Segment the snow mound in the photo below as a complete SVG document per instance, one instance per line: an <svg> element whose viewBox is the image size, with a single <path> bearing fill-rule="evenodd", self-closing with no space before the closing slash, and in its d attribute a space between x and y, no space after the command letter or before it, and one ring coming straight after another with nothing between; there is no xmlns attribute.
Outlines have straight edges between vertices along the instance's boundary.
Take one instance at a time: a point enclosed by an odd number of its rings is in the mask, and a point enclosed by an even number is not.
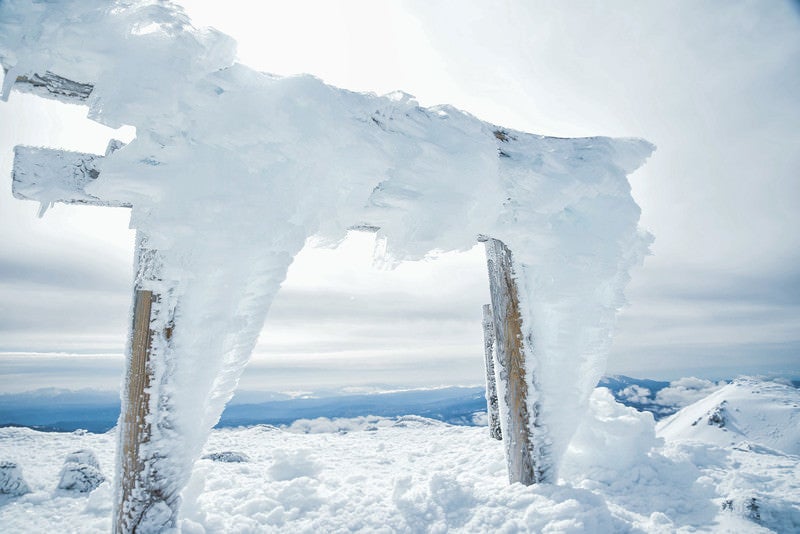
<svg viewBox="0 0 800 534"><path fill-rule="evenodd" d="M297 478L304 477L314 478L321 471L321 467L314 459L312 455L312 451L307 449L292 451L276 451L273 462L268 471L273 480L280 481L292 480Z"/></svg>
<svg viewBox="0 0 800 534"><path fill-rule="evenodd" d="M800 455L800 390L791 386L777 382L745 377L736 380L703 399L698 401L659 423L658 435L670 441L691 440L715 444L722 447L736 446L740 449L756 450L761 446L788 454Z"/></svg>
<svg viewBox="0 0 800 534"><path fill-rule="evenodd" d="M66 457L64 462L65 464L74 463L83 465L87 465L99 470L100 466L96 456L94 452L87 449L83 449L71 453ZM80 436L84 434L76 434Z"/></svg>
<svg viewBox="0 0 800 534"><path fill-rule="evenodd" d="M699 524L710 520L713 516L711 500L714 496L713 487L699 479L700 473L696 466L682 457L667 458L660 449L663 441L656 437L654 420L651 413L639 411L616 402L607 388L597 388L591 398L591 412L578 429L565 457L562 472L563 479L579 487L613 494L615 502L631 512L652 516L649 521L668 525L679 517L679 521Z"/></svg>
<svg viewBox="0 0 800 534"><path fill-rule="evenodd" d="M99 463L94 453L90 450L79 450L68 455L65 460L63 467L60 474L58 489L83 493L91 492L100 486L105 480L105 476L101 473Z"/></svg>
<svg viewBox="0 0 800 534"><path fill-rule="evenodd" d="M0 464L0 494L19 496L31 492L28 486L23 478L21 469L15 462L3 461Z"/></svg>

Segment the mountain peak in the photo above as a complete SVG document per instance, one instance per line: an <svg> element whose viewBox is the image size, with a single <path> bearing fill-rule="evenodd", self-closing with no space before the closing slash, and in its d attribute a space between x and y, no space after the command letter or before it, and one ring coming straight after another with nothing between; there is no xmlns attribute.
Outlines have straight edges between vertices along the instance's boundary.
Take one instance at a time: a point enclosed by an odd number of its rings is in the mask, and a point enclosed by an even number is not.
<svg viewBox="0 0 800 534"><path fill-rule="evenodd" d="M678 440L705 441L724 447L735 446L744 442L763 446L790 454L800 454L800 390L790 384L756 377L740 377L707 397L692 404L660 422L657 427L658 435L671 441Z"/></svg>

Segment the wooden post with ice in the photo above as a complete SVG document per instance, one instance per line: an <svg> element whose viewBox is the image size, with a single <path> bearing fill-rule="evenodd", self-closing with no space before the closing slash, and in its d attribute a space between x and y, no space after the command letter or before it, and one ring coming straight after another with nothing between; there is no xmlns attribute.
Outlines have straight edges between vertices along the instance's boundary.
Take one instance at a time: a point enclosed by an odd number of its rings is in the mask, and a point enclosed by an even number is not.
<svg viewBox="0 0 800 534"><path fill-rule="evenodd" d="M494 327L490 304L483 305L483 325L485 357L486 383L486 393L488 424L490 436L501 441L502 435L498 403L494 357Z"/></svg>
<svg viewBox="0 0 800 534"><path fill-rule="evenodd" d="M134 291L134 303L130 345L128 349L119 428L118 467L115 507L114 533L133 533L146 516L159 515L163 527L174 526L178 507L178 492L169 487L170 481L154 472L158 453L142 450L151 440L151 422L154 411L160 409L161 399L152 399L150 393L160 351L165 350L172 335L172 310L167 308L160 295L154 288L158 286L159 261L157 252L148 248L146 238L140 234L137 238L137 270ZM43 211L54 202L100 206L131 207L121 202L95 197L85 191L84 187L101 176L96 164L103 158L97 155L19 146L15 148L13 175L13 193L16 198L40 201ZM112 141L106 155L122 144Z"/></svg>
<svg viewBox="0 0 800 534"><path fill-rule="evenodd" d="M479 240L485 242L491 297L491 310L495 341L495 358L500 424L505 450L510 483L518 482L527 485L545 481L546 474L543 453L546 444L536 443L533 430L537 427L538 405L533 400L533 392L529 390L529 384L535 384L534 376L529 376L533 369L527 360L533 350L533 340L524 335L523 318L520 312L519 291L515 264L510 250L501 240L481 236Z"/></svg>
<svg viewBox="0 0 800 534"><path fill-rule="evenodd" d="M137 532L144 521L165 528L175 526L180 502L179 494L168 474L159 473L158 462L161 455L156 448L147 448L153 439L153 422L158 414L171 408L167 397L154 395L153 383L159 375L164 379L166 353L170 348L175 325L174 321L175 311L160 284L161 261L157 251L148 247L146 237L137 232L136 263L137 270L134 287L134 304L130 346L128 350L122 399L117 453L120 479L116 487L114 532L119 534Z"/></svg>
<svg viewBox="0 0 800 534"><path fill-rule="evenodd" d="M158 252L148 247L146 235L137 232L136 271L132 325L127 356L118 433L118 474L115 490L114 532L120 534L173 528L176 524L180 490L166 473L158 473L158 463L163 454L153 446L153 422L158 414L171 409L169 397L151 395L157 376L164 380L167 373L164 353L169 350L174 326L174 304L167 300L160 276L161 263ZM41 205L40 216L55 202L110 207L132 207L132 205L115 199L101 199L86 191L86 187L100 177L99 163L104 157L92 154L19 146L15 150L12 191L16 198L38 201ZM84 104L94 89L92 84L78 83L50 72L15 77L6 81L2 97L6 99L11 88L72 104ZM113 139L108 146L105 157L125 145Z"/></svg>

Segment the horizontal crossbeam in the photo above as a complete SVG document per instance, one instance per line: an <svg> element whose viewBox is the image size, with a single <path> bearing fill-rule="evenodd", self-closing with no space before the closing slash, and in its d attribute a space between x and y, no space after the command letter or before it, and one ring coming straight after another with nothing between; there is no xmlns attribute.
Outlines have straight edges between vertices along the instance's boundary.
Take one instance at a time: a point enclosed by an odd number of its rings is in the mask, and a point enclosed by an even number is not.
<svg viewBox="0 0 800 534"><path fill-rule="evenodd" d="M60 203L115 207L131 207L130 204L112 199L101 199L87 192L85 188L99 178L100 172L98 165L104 156L93 154L24 146L16 146L12 175L12 191L14 196L19 199L38 201L44 204Z"/></svg>
<svg viewBox="0 0 800 534"><path fill-rule="evenodd" d="M20 92L29 93L42 97L54 99L64 102L76 104L85 104L95 87L91 84L77 82L47 71L43 74L34 73L18 75L14 78L13 83L7 90L12 88ZM13 71L5 71L6 75L14 76ZM8 95L4 94L2 98L6 99Z"/></svg>

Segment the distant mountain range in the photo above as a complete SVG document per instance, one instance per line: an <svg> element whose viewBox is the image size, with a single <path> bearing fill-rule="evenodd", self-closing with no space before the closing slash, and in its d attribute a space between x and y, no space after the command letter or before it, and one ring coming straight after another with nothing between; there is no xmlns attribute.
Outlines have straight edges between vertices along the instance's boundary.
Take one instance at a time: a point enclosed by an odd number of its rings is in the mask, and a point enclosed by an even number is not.
<svg viewBox="0 0 800 534"><path fill-rule="evenodd" d="M381 393L338 395L319 397L292 398L286 395L260 392L243 392L228 405L217 427L232 427L258 424L287 425L297 420L320 417L339 418L367 415L390 417L405 415L419 415L453 424L472 425L474 413L487 410L483 387L448 387L433 389L419 389ZM120 408L119 394L114 392L102 392L91 390L77 391L45 389L25 393L0 395L0 426L23 426L45 431L69 431L85 429L91 432L106 432L116 424ZM276 400L254 401L265 398Z"/></svg>
<svg viewBox="0 0 800 534"><path fill-rule="evenodd" d="M318 396L295 398L285 394L269 392L239 392L227 407L217 427L233 427L260 424L287 425L299 419L324 418L346 418L368 415L391 417L403 415L417 415L459 425L474 425L478 414L487 410L483 387L448 387L432 389L415 389L379 393L345 394L338 392L326 392ZM120 407L118 393L92 390L77 390L42 389L25 393L0 395L0 426L24 426L46 431L69 431L85 429L91 432L106 432L116 424ZM657 420L667 416L724 385L696 379L684 379L672 383L617 375L604 377L598 385L609 388L618 401L642 411L651 411Z"/></svg>
<svg viewBox="0 0 800 534"><path fill-rule="evenodd" d="M46 431L72 431L78 429L84 429L94 432L104 432L115 426L120 410L120 401L118 392L90 390L67 390L49 388L16 394L0 394L0 426L23 426Z"/></svg>

